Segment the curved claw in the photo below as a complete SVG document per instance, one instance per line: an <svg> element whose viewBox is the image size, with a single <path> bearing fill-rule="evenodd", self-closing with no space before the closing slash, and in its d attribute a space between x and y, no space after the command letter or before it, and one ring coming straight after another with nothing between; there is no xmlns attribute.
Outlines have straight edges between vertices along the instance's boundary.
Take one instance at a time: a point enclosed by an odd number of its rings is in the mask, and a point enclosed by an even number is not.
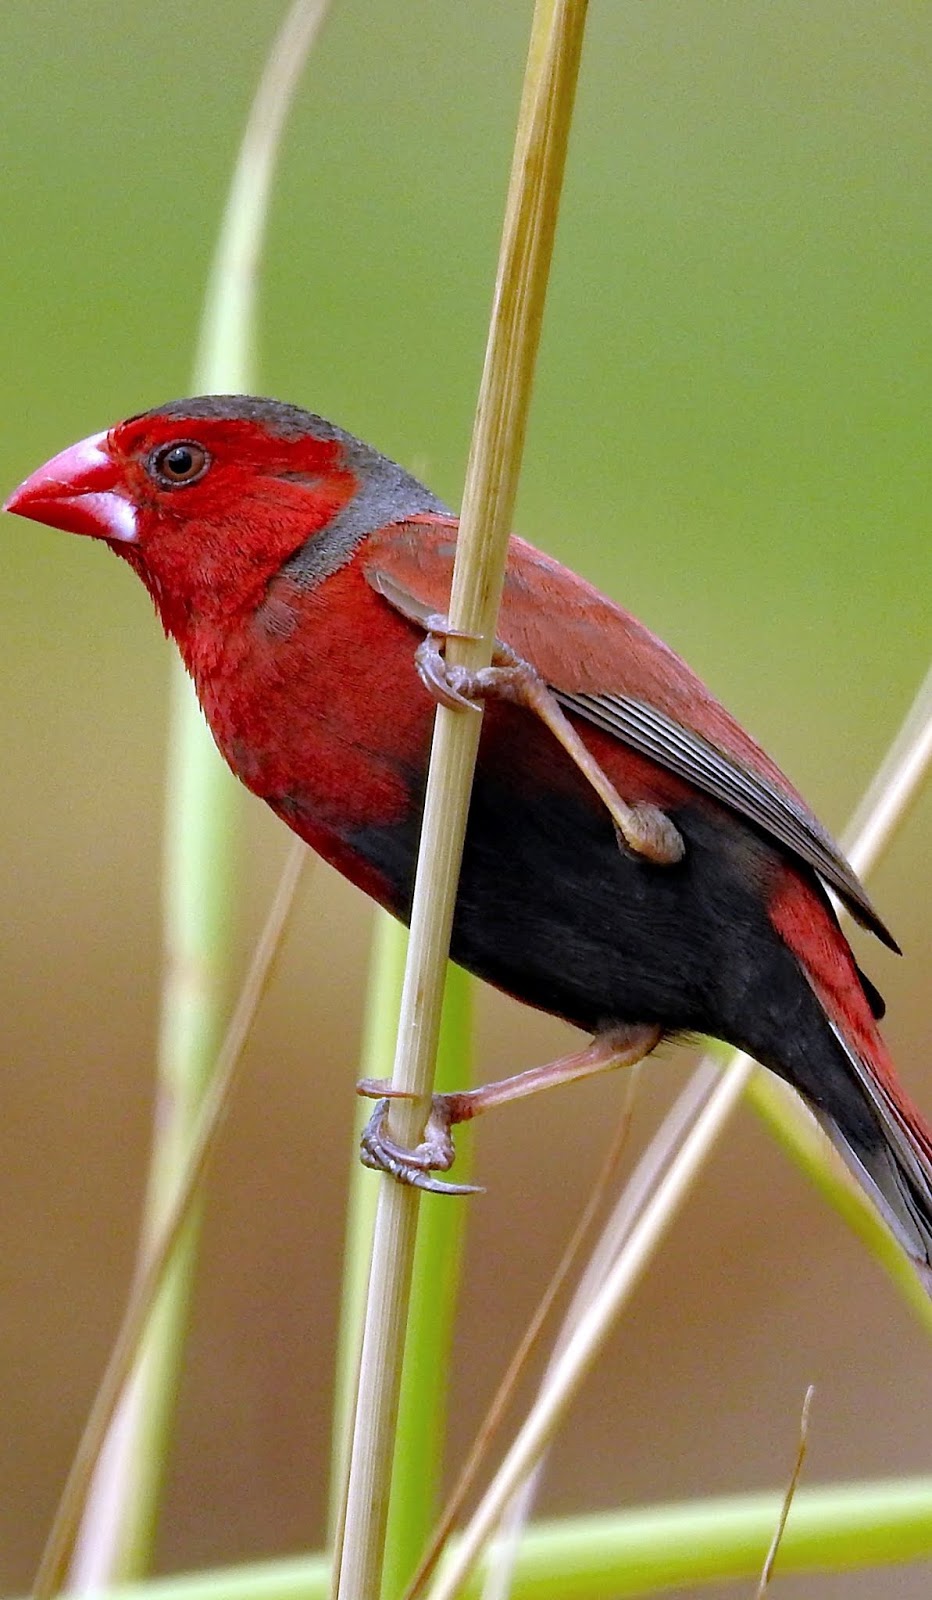
<svg viewBox="0 0 932 1600"><path fill-rule="evenodd" d="M433 612L428 614L422 619L421 624L429 634L443 640L454 639L477 643L482 636L462 629L453 628L445 614Z"/></svg>
<svg viewBox="0 0 932 1600"><path fill-rule="evenodd" d="M447 1128L438 1139L427 1139L415 1150L405 1150L389 1137L384 1127L389 1105L389 1096L383 1096L377 1102L362 1134L360 1143L361 1161L369 1168L384 1172L399 1182L429 1192L452 1195L463 1195L482 1192L481 1186L449 1183L434 1176L434 1169L444 1170L452 1164L455 1151Z"/></svg>
<svg viewBox="0 0 932 1600"><path fill-rule="evenodd" d="M431 694L439 703L452 710L466 710L474 712L480 708L463 692L463 686L469 679L462 669L448 666L440 649L439 636L431 632L415 651L415 664L422 682Z"/></svg>
<svg viewBox="0 0 932 1600"><path fill-rule="evenodd" d="M389 1080L365 1077L358 1080L355 1086L357 1095L371 1099L382 1100L396 1099L400 1100L418 1098L411 1092L393 1087Z"/></svg>

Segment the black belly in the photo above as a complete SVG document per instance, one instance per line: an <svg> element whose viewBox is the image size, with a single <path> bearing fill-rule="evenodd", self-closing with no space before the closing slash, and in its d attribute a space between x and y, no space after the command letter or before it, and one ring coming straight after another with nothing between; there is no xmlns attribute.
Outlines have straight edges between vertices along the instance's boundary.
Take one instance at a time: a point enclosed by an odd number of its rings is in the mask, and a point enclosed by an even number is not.
<svg viewBox="0 0 932 1600"><path fill-rule="evenodd" d="M480 768L473 793L451 947L453 958L471 972L529 1004L593 1032L611 1022L657 1023L669 1031L705 1031L744 1045L751 997L774 960L782 970L780 987L800 988L799 970L770 927L765 910L766 885L780 857L762 836L713 802L701 801L669 813L686 840L685 859L674 867L652 865L617 842L614 826L583 780L553 790L502 779ZM348 840L387 880L389 909L408 921L421 806L416 802L403 825L357 829Z"/></svg>
<svg viewBox="0 0 932 1600"><path fill-rule="evenodd" d="M479 766L473 791L451 946L452 957L463 967L519 999L593 1033L614 1023L656 1023L667 1033L711 1034L747 1052L795 1085L815 1107L845 1128L848 1142L863 1152L875 1149L879 1136L876 1117L799 963L766 915L770 887L790 861L783 848L717 802L700 797L667 812L684 837L685 857L675 866L654 866L618 843L612 823L584 780L564 767L559 785L546 787L522 767L519 748L514 763ZM386 907L408 921L421 807L417 794L404 824L355 830L347 839L383 877ZM813 872L795 862L831 918L832 910Z"/></svg>

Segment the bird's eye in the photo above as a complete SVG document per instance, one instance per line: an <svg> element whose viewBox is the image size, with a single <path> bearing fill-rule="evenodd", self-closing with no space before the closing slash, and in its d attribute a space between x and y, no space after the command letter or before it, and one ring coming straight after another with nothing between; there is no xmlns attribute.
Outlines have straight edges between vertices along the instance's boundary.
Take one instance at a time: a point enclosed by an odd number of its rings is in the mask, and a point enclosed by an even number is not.
<svg viewBox="0 0 932 1600"><path fill-rule="evenodd" d="M156 450L149 460L148 467L153 476L165 487L185 486L201 478L210 466L210 456L202 446L193 441L178 441Z"/></svg>

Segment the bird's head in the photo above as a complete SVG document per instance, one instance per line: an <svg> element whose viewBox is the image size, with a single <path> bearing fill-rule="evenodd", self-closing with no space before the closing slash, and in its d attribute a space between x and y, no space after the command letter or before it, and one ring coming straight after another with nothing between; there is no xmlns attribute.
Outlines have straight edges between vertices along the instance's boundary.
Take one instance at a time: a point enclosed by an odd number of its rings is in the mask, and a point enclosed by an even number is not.
<svg viewBox="0 0 932 1600"><path fill-rule="evenodd" d="M420 511L440 509L440 503L396 465L321 418L285 403L242 396L207 396L165 404L69 447L37 470L10 497L4 509L43 523L103 540L135 568L153 595L166 627L178 637L193 619L258 604L272 575L289 562L295 580L310 587L346 562L367 532Z"/></svg>

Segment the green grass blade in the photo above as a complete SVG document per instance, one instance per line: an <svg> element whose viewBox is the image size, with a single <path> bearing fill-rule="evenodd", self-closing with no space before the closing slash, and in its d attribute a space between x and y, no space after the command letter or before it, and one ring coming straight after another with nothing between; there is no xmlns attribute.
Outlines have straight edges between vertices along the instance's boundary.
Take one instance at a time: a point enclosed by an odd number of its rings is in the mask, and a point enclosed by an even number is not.
<svg viewBox="0 0 932 1600"><path fill-rule="evenodd" d="M371 1102L360 1100L357 1110L344 1247L344 1261L333 1414L328 1543L332 1547L341 1528L350 1442L378 1187L377 1175L363 1167L358 1158L358 1136L371 1110ZM390 1077L407 946L407 929L386 913L379 911L375 915L360 1056L360 1076L379 1078Z"/></svg>
<svg viewBox="0 0 932 1600"><path fill-rule="evenodd" d="M466 1225L471 1201L427 1196L420 1208L396 1431L382 1586L383 1600L395 1600L410 1580L439 1513L449 1385L449 1370ZM471 1081L472 983L465 971L448 964L435 1083L437 1092L466 1088ZM471 1137L468 1125L457 1130L456 1181L470 1182Z"/></svg>
<svg viewBox="0 0 932 1600"><path fill-rule="evenodd" d="M732 1580L756 1581L781 1505L780 1492L734 1496L532 1523L519 1550L511 1600L627 1600ZM776 1565L776 1577L900 1565L932 1559L932 1477L802 1488L795 1497ZM323 1600L330 1580L327 1558L316 1555L162 1579L112 1590L111 1600ZM477 1600L479 1575L463 1589L464 1600Z"/></svg>

